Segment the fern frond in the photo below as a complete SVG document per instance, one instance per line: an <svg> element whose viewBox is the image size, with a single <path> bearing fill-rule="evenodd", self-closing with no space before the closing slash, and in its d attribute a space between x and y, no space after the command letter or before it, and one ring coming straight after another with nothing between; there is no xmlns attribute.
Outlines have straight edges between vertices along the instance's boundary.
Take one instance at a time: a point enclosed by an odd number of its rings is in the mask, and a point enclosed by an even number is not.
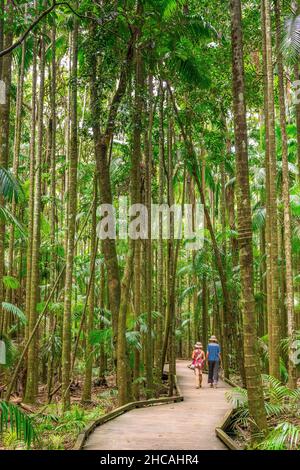
<svg viewBox="0 0 300 470"><path fill-rule="evenodd" d="M32 422L31 418L25 413L16 405L9 402L4 401L0 400L0 434L9 429L16 433L18 439L23 440L29 449L33 441L38 441L38 437Z"/></svg>

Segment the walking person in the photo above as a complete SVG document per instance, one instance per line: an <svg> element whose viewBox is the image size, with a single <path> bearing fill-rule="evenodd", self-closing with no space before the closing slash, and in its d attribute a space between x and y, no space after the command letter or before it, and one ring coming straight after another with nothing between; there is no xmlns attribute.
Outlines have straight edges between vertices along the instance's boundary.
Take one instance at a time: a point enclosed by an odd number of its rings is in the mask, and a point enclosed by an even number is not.
<svg viewBox="0 0 300 470"><path fill-rule="evenodd" d="M192 354L192 367L193 365L196 381L196 387L197 389L202 387L202 373L205 363L205 354L203 348L203 346L201 342L197 342L194 347L194 350Z"/></svg>
<svg viewBox="0 0 300 470"><path fill-rule="evenodd" d="M208 382L211 388L217 388L218 381L218 377L219 369L221 361L221 349L216 336L212 335L209 340L207 348L206 360L208 364Z"/></svg>

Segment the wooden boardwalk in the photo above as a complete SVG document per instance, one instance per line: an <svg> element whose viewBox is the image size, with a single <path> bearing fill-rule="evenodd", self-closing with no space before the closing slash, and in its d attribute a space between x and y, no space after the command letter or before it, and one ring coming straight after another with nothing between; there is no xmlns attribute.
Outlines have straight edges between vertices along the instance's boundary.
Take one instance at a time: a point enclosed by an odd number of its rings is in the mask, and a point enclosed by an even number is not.
<svg viewBox="0 0 300 470"><path fill-rule="evenodd" d="M178 360L177 365L177 376L179 385L184 396L184 402L154 406L132 410L98 427L89 437L83 450L165 450L169 449L176 450L226 450L225 445L215 436L215 428L220 422L230 407L225 398L225 391L228 385L221 381L217 389L209 388L206 375L204 375L202 389L195 389L194 373L187 367L188 361Z"/></svg>

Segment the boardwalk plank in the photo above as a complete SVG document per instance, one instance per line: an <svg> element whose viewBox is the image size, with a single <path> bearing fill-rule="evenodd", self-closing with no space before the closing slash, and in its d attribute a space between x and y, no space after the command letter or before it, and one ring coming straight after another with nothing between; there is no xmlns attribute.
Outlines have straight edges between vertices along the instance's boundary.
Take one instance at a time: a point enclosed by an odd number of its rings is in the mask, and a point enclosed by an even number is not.
<svg viewBox="0 0 300 470"><path fill-rule="evenodd" d="M184 396L183 402L137 409L132 410L97 428L89 437L84 447L85 450L200 450L208 449L213 450L226 450L225 445L215 436L215 428L221 421L223 417L230 407L225 398L225 391L230 387L222 381L217 389L210 389L207 383L207 376L204 376L202 389L196 389L194 383L194 373L186 367L189 362L180 360L177 363L177 374L179 385Z"/></svg>

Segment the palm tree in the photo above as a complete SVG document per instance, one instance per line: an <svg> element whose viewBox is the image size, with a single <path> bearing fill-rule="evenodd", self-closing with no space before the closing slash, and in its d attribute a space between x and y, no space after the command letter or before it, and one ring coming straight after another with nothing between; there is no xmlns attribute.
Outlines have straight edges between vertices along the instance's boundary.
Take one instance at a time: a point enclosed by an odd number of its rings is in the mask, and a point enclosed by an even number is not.
<svg viewBox="0 0 300 470"><path fill-rule="evenodd" d="M270 351L270 374L278 378L279 376L279 354L280 328L278 294L278 232L276 182L276 154L275 131L274 94L273 64L272 59L272 36L271 21L270 4L269 0L262 0L262 21L264 57L265 89L264 87L265 99L266 131L266 160L267 214L267 240L266 251L267 255L268 303L268 320Z"/></svg>
<svg viewBox="0 0 300 470"><path fill-rule="evenodd" d="M29 310L29 335L35 325L37 317L37 307L39 288L39 264L40 254L41 232L41 214L42 210L41 201L42 189L41 185L43 148L43 134L44 112L45 76L45 41L44 36L46 29L44 24L40 42L40 72L39 77L40 81L39 88L38 119L37 142L37 152L35 164L35 174L34 179L35 187L33 203L32 236L31 271ZM35 365L38 348L37 337L36 335L28 350L27 372L26 391L24 400L28 403L33 403L37 394L38 388L38 369Z"/></svg>
<svg viewBox="0 0 300 470"><path fill-rule="evenodd" d="M10 116L10 96L12 64L12 54L7 54L5 57L0 59L0 74L1 86L5 87L3 94L4 96L4 102L0 102L0 168L7 168L8 164L9 150ZM0 315L2 319L2 302L4 298L3 278L4 274L5 244L5 219L1 218L0 223ZM11 26L12 20L12 2L9 0L4 7L3 3L1 11L5 11L9 19L8 22L8 27L5 34L1 34L1 43L4 48L11 46L13 35ZM0 202L1 212L3 213L4 209L3 198L4 197L0 196ZM1 29L3 31L4 22L2 20Z"/></svg>
<svg viewBox="0 0 300 470"><path fill-rule="evenodd" d="M77 196L77 173L78 159L77 136L77 87L78 33L78 19L74 18L71 49L70 104L70 142L69 161L68 184L68 211L67 234L67 252L65 282L64 314L63 325L62 373L62 385L63 407L66 411L70 406L70 394L69 390L70 384L71 358L71 338L72 334L71 327L72 288L74 255L74 249L76 226Z"/></svg>
<svg viewBox="0 0 300 470"><path fill-rule="evenodd" d="M238 235L242 291L242 301L245 369L249 406L250 413L260 431L264 431L267 426L264 405L263 393L258 356L254 295L253 290L253 264L252 241L252 225L249 180L247 140L246 105L245 100L244 77L241 0L231 0L232 67L233 83L234 121L236 161L237 185Z"/></svg>
<svg viewBox="0 0 300 470"><path fill-rule="evenodd" d="M285 267L286 295L286 300L288 335L290 340L289 357L289 384L291 388L295 388L297 379L296 372L296 367L293 358L293 346L295 335L294 297L293 276L291 240L291 218L290 207L289 184L288 151L286 125L286 110L285 97L284 74L281 46L281 13L280 0L275 0L276 28L276 47L279 89L280 122L282 146L282 186L284 226L284 249L286 266Z"/></svg>

